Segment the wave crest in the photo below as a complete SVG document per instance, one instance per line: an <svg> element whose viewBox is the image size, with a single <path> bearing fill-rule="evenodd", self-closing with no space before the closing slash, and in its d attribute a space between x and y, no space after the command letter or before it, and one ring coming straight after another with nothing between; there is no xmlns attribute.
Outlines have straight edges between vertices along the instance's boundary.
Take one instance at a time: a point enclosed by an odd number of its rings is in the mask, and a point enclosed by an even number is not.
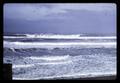
<svg viewBox="0 0 120 83"><path fill-rule="evenodd" d="M92 48L97 47L112 47L116 48L116 42L58 42L54 43L44 42L12 42L4 41L4 47L13 48L53 48L51 49L56 48L62 48L77 47L83 47L87 48L92 47L90 48L94 47Z"/></svg>
<svg viewBox="0 0 120 83"><path fill-rule="evenodd" d="M116 39L116 36L82 36L79 34L63 35L61 34L62 35L58 34L23 34L25 35L22 35L18 36L20 35L14 36L4 36L4 38L38 38L51 39Z"/></svg>
<svg viewBox="0 0 120 83"><path fill-rule="evenodd" d="M30 56L32 57L26 57L33 60L40 60L53 61L65 60L70 57L68 56L70 55L66 55L62 56L64 55L60 56L61 55L57 56L48 56L40 57L36 57Z"/></svg>

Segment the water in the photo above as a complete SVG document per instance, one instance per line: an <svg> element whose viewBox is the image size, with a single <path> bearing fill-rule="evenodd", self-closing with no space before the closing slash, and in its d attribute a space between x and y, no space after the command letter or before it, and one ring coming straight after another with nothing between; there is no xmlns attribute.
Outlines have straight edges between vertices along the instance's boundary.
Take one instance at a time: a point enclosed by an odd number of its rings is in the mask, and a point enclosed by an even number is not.
<svg viewBox="0 0 120 83"><path fill-rule="evenodd" d="M12 65L13 75L13 79L17 79L22 80L27 79L31 80L44 79L68 79L79 78L92 77L101 76L112 75L116 75L116 36L112 36L94 35L76 34L69 35L49 34L15 34L13 35L5 35L4 38L4 63L11 63Z"/></svg>

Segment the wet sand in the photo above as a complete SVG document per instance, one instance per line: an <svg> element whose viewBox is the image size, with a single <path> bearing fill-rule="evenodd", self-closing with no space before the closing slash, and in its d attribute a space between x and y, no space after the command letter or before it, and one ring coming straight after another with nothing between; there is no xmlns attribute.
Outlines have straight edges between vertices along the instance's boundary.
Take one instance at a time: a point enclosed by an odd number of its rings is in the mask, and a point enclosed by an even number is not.
<svg viewBox="0 0 120 83"><path fill-rule="evenodd" d="M100 76L100 77L77 78L77 79L75 79L75 80L115 80L116 79L116 76L114 75L113 76ZM74 80L74 79L73 79Z"/></svg>
<svg viewBox="0 0 120 83"><path fill-rule="evenodd" d="M62 78L64 79L47 79L50 80L116 80L117 79L116 75L112 75L110 76L102 76L94 77L82 78L78 78L66 79Z"/></svg>

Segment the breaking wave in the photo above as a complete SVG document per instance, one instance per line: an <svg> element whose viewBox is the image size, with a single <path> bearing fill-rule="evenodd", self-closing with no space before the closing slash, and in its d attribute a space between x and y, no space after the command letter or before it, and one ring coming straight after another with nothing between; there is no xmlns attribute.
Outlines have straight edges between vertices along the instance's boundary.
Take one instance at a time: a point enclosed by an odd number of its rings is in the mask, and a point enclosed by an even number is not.
<svg viewBox="0 0 120 83"><path fill-rule="evenodd" d="M62 56L59 55L59 56L46 56L46 55L40 57L34 57L34 56L31 56L31 57L26 57L24 58L25 60L29 60L30 61L30 60L37 61L38 60L38 62L34 64L33 63L29 63L29 64L17 64L17 65L13 65L12 68L27 68L27 67L33 67L33 66L37 66L37 65L59 65L59 64L68 64L68 63L71 63L73 61L69 60L69 58L70 56L69 55L62 55ZM43 62L42 60L44 60ZM40 62L41 60L42 62ZM45 61L45 62L44 62Z"/></svg>
<svg viewBox="0 0 120 83"><path fill-rule="evenodd" d="M47 63L49 62L44 63L46 62L42 63L38 63L32 64L20 65L13 65L12 68L26 68L35 66L40 65L54 65L67 64L73 62L71 61L64 61L62 62L51 62Z"/></svg>
<svg viewBox="0 0 120 83"><path fill-rule="evenodd" d="M22 36L4 36L4 38L38 38L51 39L116 39L116 36L82 36L79 34L66 35L62 35L48 34L25 34Z"/></svg>
<svg viewBox="0 0 120 83"><path fill-rule="evenodd" d="M31 78L27 78L23 77L21 78L13 77L14 80L34 80L47 79L70 79L73 78L71 79L76 78L85 78L94 77L98 77L103 76L101 77L107 76L111 76L116 75L116 72L105 72L101 73L100 71L100 73L96 72L98 73L95 72L90 74L88 73L76 73L78 74L74 73L66 75L52 76L41 77Z"/></svg>
<svg viewBox="0 0 120 83"><path fill-rule="evenodd" d="M62 56L58 55L60 56L51 56L47 57L49 56L40 57L36 57L30 56L32 57L26 57L33 60L40 60L53 61L65 60L70 57L69 56L69 55L64 56L66 55Z"/></svg>
<svg viewBox="0 0 120 83"><path fill-rule="evenodd" d="M105 42L107 43L103 42L58 42L54 43L44 42L12 42L4 41L4 47L13 48L58 48L56 47L60 48L64 48L68 47L66 48L73 47L87 47L85 48L89 47L87 48L92 47L90 48L95 47L111 47L115 48L116 46L116 42Z"/></svg>
<svg viewBox="0 0 120 83"><path fill-rule="evenodd" d="M60 79L65 78L63 79L70 78L78 78L95 77L99 76L116 75L116 44L117 44L116 40L116 36L104 36L100 35L98 36L94 35L90 36L76 34L70 35L66 35L46 34L26 34L20 35L22 34L18 34L16 35L12 35L4 36L4 38L7 38L3 41L4 51L4 63L12 63L13 75L13 79L25 80L28 79L36 79L34 80L41 79Z"/></svg>

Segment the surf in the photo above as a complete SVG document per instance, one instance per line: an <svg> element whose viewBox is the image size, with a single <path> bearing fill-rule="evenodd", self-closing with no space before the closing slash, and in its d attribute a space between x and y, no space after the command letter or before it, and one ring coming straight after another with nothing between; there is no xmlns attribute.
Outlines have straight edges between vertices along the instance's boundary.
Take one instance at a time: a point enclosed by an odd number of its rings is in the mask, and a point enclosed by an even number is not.
<svg viewBox="0 0 120 83"><path fill-rule="evenodd" d="M65 55L53 56L44 55L43 57L33 57L35 56L28 57L26 58L33 60L40 60L53 61L65 60L69 58L70 56L69 55Z"/></svg>
<svg viewBox="0 0 120 83"><path fill-rule="evenodd" d="M41 77L37 77L33 78L35 77L31 78L27 77L28 78L23 77L21 78L17 77L13 77L14 80L34 80L47 79L70 79L77 78L82 79L80 78L85 78L96 77L94 78L99 77L112 76L116 76L116 72L92 72L91 74L87 73L74 73L65 75L61 75L57 76L59 75L53 76L49 76Z"/></svg>
<svg viewBox="0 0 120 83"><path fill-rule="evenodd" d="M15 68L30 68L31 66L31 68L35 66L46 65L62 65L72 63L72 61L64 61L62 62L47 62L41 63L29 64L20 64L14 65L12 66L13 70Z"/></svg>
<svg viewBox="0 0 120 83"><path fill-rule="evenodd" d="M99 47L109 47L107 48L111 47L116 48L116 42L58 42L52 43L54 42L12 42L4 41L4 47L13 48L64 48L68 47L66 48L73 47L82 47L89 48L92 47L90 48Z"/></svg>
<svg viewBox="0 0 120 83"><path fill-rule="evenodd" d="M12 36L4 36L4 38L38 38L51 39L116 39L116 36L84 36L81 34L71 34L67 35L66 33L66 35L62 34L22 34L22 37L21 35L19 36L20 35Z"/></svg>

